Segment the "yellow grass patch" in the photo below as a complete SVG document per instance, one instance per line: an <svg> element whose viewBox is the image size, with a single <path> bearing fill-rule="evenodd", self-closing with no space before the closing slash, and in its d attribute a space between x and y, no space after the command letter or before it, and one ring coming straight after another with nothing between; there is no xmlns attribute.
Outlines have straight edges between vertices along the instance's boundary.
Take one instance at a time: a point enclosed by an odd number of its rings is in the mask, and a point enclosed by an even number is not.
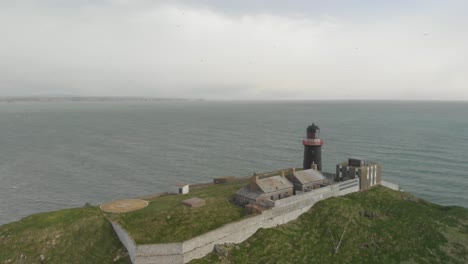
<svg viewBox="0 0 468 264"><path fill-rule="evenodd" d="M148 206L148 202L144 200L136 199L126 199L124 200L118 200L108 203L104 204L100 206L101 210L102 210L109 213L122 213L134 211L144 208Z"/></svg>

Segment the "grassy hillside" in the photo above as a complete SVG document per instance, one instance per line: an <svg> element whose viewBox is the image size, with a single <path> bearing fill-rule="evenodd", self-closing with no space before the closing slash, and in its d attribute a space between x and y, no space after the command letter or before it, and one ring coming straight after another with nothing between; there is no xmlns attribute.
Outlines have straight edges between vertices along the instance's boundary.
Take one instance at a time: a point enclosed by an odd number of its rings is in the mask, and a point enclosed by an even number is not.
<svg viewBox="0 0 468 264"><path fill-rule="evenodd" d="M202 188L195 188L191 189L189 194L183 195L168 195L150 200L148 207L132 212L120 214L108 214L109 218L119 222L131 235L137 244L169 243L176 242L180 242L202 234L219 227L227 223L240 219L245 216L244 209L235 205L229 201L234 195L237 190L246 184L245 182L236 182L227 184L213 185L206 186ZM205 200L206 205L199 208L190 208L182 204L182 201L192 197L197 197Z"/></svg>
<svg viewBox="0 0 468 264"><path fill-rule="evenodd" d="M367 191L321 201L297 220L276 228L259 230L256 234L240 245L226 245L223 256L214 253L192 263L468 263L468 209L457 207L446 207L428 203L409 194L390 190L383 187L377 187ZM83 207L33 215L17 222L0 226L0 263L41 263L41 254L45 263L130 263L129 258L102 212L97 207ZM228 200L243 183L234 183L222 185L213 185L203 188L194 188L188 196L166 196L153 199L147 208L126 214L110 215L129 229L139 243L155 242L159 239L179 241L204 233L226 223L243 217L243 209L230 204ZM180 201L194 196L206 199L207 203L205 207L191 209L181 205Z"/></svg>
<svg viewBox="0 0 468 264"><path fill-rule="evenodd" d="M38 214L33 215L16 222L0 226L0 263L131 263L127 252L114 233L112 227L105 217L109 217L122 223L130 232L138 243L152 243L174 241L181 241L198 235L245 216L244 209L236 206L228 201L240 187L246 184L247 178L243 181L220 185L207 184L192 188L190 194L181 196L170 195L156 198L147 198L151 201L147 208L134 212L123 214L105 214L97 207L85 207ZM207 204L203 207L190 209L182 205L181 201L194 196L205 199ZM278 170L267 174L279 174Z"/></svg>
<svg viewBox="0 0 468 264"><path fill-rule="evenodd" d="M365 192L355 193L348 196L328 199L317 203L309 212L304 214L297 220L274 229L261 229L253 236L240 245L226 246L227 256L222 257L213 253L201 260L194 260L193 263L468 263L468 209L457 207L446 207L432 204L416 198L409 194L390 190L383 187L377 187Z"/></svg>
<svg viewBox="0 0 468 264"><path fill-rule="evenodd" d="M16 222L0 226L0 263L41 263L41 254L44 263L126 263L131 263L126 251L114 233L112 227L106 219L100 209L95 207L86 207L82 208L68 209L53 212L36 214Z"/></svg>

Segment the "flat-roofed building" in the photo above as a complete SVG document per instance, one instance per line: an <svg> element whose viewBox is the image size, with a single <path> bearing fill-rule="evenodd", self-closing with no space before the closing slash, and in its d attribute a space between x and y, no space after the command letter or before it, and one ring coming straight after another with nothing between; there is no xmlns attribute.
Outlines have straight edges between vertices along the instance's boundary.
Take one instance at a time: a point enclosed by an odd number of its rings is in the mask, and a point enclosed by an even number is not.
<svg viewBox="0 0 468 264"><path fill-rule="evenodd" d="M374 162L359 158L349 158L347 162L344 162L336 165L336 172L335 181L344 181L350 179L358 178L360 181L360 189L364 190L381 183L382 175L382 167L380 163Z"/></svg>
<svg viewBox="0 0 468 264"><path fill-rule="evenodd" d="M189 184L185 184L179 183L173 186L170 193L175 194L185 194L189 193Z"/></svg>

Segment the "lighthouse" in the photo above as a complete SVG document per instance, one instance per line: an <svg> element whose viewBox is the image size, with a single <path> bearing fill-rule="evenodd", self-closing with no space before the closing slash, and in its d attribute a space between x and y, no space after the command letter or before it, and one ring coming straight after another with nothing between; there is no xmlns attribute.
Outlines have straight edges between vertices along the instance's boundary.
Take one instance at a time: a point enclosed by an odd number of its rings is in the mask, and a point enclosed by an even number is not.
<svg viewBox="0 0 468 264"><path fill-rule="evenodd" d="M320 137L320 130L318 126L313 123L313 124L307 127L307 137L302 141L304 146L304 151L303 170L311 169L314 164L316 166L317 170L321 171L322 167L321 148L324 142Z"/></svg>

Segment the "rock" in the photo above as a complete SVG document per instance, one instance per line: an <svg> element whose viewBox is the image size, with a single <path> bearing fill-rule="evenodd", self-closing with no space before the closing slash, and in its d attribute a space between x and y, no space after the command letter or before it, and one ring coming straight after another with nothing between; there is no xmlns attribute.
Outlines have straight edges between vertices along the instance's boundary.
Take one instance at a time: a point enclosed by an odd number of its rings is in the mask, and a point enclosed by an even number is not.
<svg viewBox="0 0 468 264"><path fill-rule="evenodd" d="M375 212L367 211L363 211L365 212L361 212L361 215L365 217L372 218L377 218L378 216L379 215Z"/></svg>
<svg viewBox="0 0 468 264"><path fill-rule="evenodd" d="M214 252L220 256L225 257L227 257L228 256L231 249L234 245L230 243L226 244L224 244L222 245L218 244L214 246Z"/></svg>

